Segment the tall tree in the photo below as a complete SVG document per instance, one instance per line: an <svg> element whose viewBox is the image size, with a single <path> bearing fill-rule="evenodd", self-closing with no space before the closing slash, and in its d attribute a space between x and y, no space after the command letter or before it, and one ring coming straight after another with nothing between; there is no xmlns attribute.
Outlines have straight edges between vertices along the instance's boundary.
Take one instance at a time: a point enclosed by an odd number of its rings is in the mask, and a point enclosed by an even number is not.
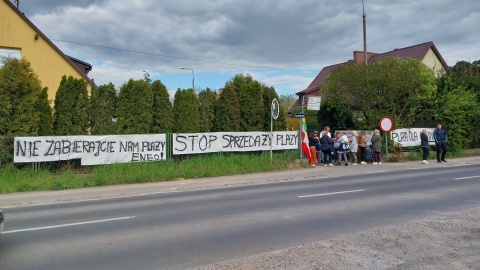
<svg viewBox="0 0 480 270"><path fill-rule="evenodd" d="M231 89L236 95L238 99L240 110L240 131L259 131L264 129L264 108L262 86L259 82L255 80L249 75L237 74L229 81L225 85L224 89Z"/></svg>
<svg viewBox="0 0 480 270"><path fill-rule="evenodd" d="M42 90L41 83L31 67L30 63L25 59L20 60L11 58L7 58L4 62L3 66L0 70L0 135L7 136L18 136L37 135L39 123L39 115L35 105Z"/></svg>
<svg viewBox="0 0 480 270"><path fill-rule="evenodd" d="M152 133L168 133L172 132L173 124L173 120L172 105L170 100L170 96L166 87L160 80L155 80L151 85L152 90L154 99L153 106L153 118L151 130Z"/></svg>
<svg viewBox="0 0 480 270"><path fill-rule="evenodd" d="M200 91L198 94L200 109L200 128L201 132L209 132L213 131L213 128L215 116L215 109L216 103L217 93L208 88L207 89Z"/></svg>
<svg viewBox="0 0 480 270"><path fill-rule="evenodd" d="M287 94L289 95L280 95L278 101L279 101L280 109L281 110L284 112L284 115L288 115L289 110L291 109L296 102L298 98L296 95L292 94Z"/></svg>
<svg viewBox="0 0 480 270"><path fill-rule="evenodd" d="M182 133L196 133L200 132L200 122L199 103L198 98L193 90L191 89L186 90L178 89L175 94L174 98L173 113L174 124L173 128L173 132Z"/></svg>
<svg viewBox="0 0 480 270"><path fill-rule="evenodd" d="M89 112L89 103L87 85L83 79L77 79L72 76L67 77L64 75L61 80L59 88L56 93L54 104L54 116L53 127L55 135L80 135L87 134L89 126L89 121L90 117Z"/></svg>
<svg viewBox="0 0 480 270"><path fill-rule="evenodd" d="M217 105L215 111L215 115L214 130L218 132L233 132L240 131L240 110L238 100L234 92L231 88L226 88L221 91L219 100L217 101Z"/></svg>
<svg viewBox="0 0 480 270"><path fill-rule="evenodd" d="M325 98L337 100L331 104L339 104L346 105L349 110L362 112L355 120L359 126L375 126L381 116L387 114L391 116L398 127L411 127L422 112L426 103L430 103L436 88L434 71L419 61L411 58L404 60L396 58L385 58L378 62L373 62L366 66L355 64L345 65L334 70L327 78L322 88Z"/></svg>
<svg viewBox="0 0 480 270"><path fill-rule="evenodd" d="M121 87L120 90L117 101L117 118L116 125L118 134L148 134L151 130L153 114L152 112L153 102L153 91L145 80L135 80L131 79Z"/></svg>
<svg viewBox="0 0 480 270"><path fill-rule="evenodd" d="M53 121L52 112L48 98L48 90L47 88L43 88L36 103L35 108L36 108L39 115L39 119L38 134L40 136L44 136L53 135Z"/></svg>
<svg viewBox="0 0 480 270"><path fill-rule="evenodd" d="M116 94L115 86L111 83L110 83L92 89L91 100L92 107L91 120L91 133L95 135L102 135L111 134L115 133L114 126L115 111L116 101Z"/></svg>

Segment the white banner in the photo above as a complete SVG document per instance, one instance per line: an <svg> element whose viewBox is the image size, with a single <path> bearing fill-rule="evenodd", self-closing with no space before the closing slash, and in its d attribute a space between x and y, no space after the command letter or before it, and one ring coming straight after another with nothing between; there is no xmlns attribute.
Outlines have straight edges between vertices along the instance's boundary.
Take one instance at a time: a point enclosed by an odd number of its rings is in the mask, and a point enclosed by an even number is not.
<svg viewBox="0 0 480 270"><path fill-rule="evenodd" d="M420 146L421 144L421 140L420 135L423 130L424 129L426 129L428 133L429 145L435 145L433 134L434 130L433 128L411 128L409 129L400 129L392 130L391 133L391 139L392 139L394 143L398 143L399 144L403 147L414 146Z"/></svg>
<svg viewBox="0 0 480 270"><path fill-rule="evenodd" d="M270 132L227 132L205 133L197 133L173 134L173 155L196 154L218 152L236 152L259 151L263 151L270 150L271 141L273 140L272 150L277 150L298 149L298 131L284 131L280 132L273 132L273 139Z"/></svg>
<svg viewBox="0 0 480 270"><path fill-rule="evenodd" d="M35 137L15 137L14 148L14 163L40 162L81 159L81 165L90 165L120 163L148 161L158 161L166 159L166 134L152 134L150 135L116 135L94 136L57 136Z"/></svg>

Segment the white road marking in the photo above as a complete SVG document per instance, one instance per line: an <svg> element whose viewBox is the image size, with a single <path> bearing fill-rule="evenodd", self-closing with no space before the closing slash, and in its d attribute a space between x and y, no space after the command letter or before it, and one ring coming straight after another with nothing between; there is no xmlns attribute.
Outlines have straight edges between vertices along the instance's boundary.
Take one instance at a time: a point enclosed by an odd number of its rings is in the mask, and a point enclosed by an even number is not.
<svg viewBox="0 0 480 270"><path fill-rule="evenodd" d="M345 191L329 193L317 194L310 195L298 196L298 198L303 198L314 197L325 196L334 195L350 193L361 192L366 191L362 189L361 190L357 190Z"/></svg>
<svg viewBox="0 0 480 270"><path fill-rule="evenodd" d="M128 219L135 218L135 216L129 216L127 217L122 217L109 219L99 220L90 221L74 223L57 225L41 227L15 230L7 231L2 232L2 234L6 234L22 232L33 231L51 229L58 228L75 226L91 224L98 223L114 221L123 220Z"/></svg>
<svg viewBox="0 0 480 270"><path fill-rule="evenodd" d="M479 176L472 176L468 177L456 178L453 180L460 180L469 179L476 178L480 178L480 174Z"/></svg>
<svg viewBox="0 0 480 270"><path fill-rule="evenodd" d="M370 174L379 173L388 172L386 171L371 171L369 172L365 172L366 174Z"/></svg>

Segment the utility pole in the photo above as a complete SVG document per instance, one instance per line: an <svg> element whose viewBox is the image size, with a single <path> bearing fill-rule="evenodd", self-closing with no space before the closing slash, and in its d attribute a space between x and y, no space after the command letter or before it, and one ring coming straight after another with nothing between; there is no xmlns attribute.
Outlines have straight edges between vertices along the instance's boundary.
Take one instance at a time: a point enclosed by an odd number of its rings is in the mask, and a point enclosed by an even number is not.
<svg viewBox="0 0 480 270"><path fill-rule="evenodd" d="M364 1L362 0L363 14L363 32L364 50L364 62L365 66L368 65L367 48L366 28L366 18L364 5Z"/></svg>

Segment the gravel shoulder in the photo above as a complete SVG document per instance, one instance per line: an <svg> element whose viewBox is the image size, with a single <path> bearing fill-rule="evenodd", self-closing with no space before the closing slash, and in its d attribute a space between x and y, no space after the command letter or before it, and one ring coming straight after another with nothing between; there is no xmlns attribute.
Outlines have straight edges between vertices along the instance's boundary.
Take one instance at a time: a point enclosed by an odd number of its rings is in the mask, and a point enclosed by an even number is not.
<svg viewBox="0 0 480 270"><path fill-rule="evenodd" d="M424 269L428 270L449 269L480 269L480 207L464 211L401 224L390 227L376 229L336 239L308 244L264 254L224 262L204 267L196 268L196 270L241 269L364 269L372 270L389 269Z"/></svg>

